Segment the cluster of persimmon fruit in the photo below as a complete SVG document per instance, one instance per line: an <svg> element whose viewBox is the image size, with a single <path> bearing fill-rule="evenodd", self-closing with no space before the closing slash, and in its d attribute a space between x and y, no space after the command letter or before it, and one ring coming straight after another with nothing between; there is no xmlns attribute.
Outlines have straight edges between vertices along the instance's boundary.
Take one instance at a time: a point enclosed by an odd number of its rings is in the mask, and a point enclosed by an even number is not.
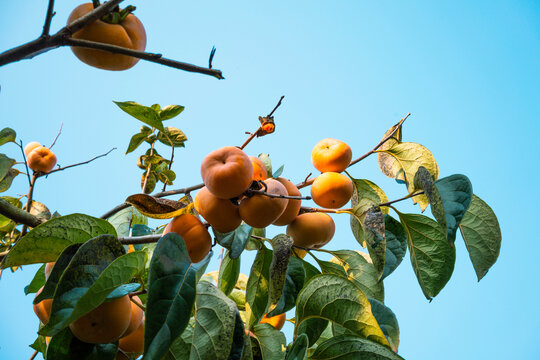
<svg viewBox="0 0 540 360"><path fill-rule="evenodd" d="M56 165L57 161L56 155L48 148L44 146L37 142L31 142L26 145L24 149L24 153L26 157L27 164L30 169L34 171L46 173L50 172L54 167Z"/></svg>
<svg viewBox="0 0 540 360"><path fill-rule="evenodd" d="M70 324L69 327L74 336L85 343L102 344L118 341L120 351L117 353L116 360L127 360L130 358L136 358L144 353L144 314L142 308L142 302L138 296L132 296L126 295L103 303L88 313L79 318ZM32 306L37 316L44 325L48 323L52 307L53 299L46 299ZM51 262L46 264L45 269L45 277L47 280L55 264ZM36 297L42 292L43 287L37 291ZM46 338L47 345L50 339Z"/></svg>

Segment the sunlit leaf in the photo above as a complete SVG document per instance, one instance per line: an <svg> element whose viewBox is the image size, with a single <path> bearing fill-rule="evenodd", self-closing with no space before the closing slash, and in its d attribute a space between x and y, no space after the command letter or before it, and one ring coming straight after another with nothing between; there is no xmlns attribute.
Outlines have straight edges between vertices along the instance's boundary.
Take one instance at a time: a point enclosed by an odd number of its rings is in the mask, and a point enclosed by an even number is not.
<svg viewBox="0 0 540 360"><path fill-rule="evenodd" d="M383 190L374 183L369 180L365 179L356 179L352 179L354 187L353 196L354 202L353 200L354 205L358 204L359 200L363 198L370 200L374 204L378 204L390 201L389 200ZM381 210L385 215L389 213L389 207L382 207Z"/></svg>
<svg viewBox="0 0 540 360"><path fill-rule="evenodd" d="M180 147L184 147L184 144L187 139L186 135L179 129L174 127L165 127L163 131L158 132L157 139L159 141L165 145L169 146Z"/></svg>
<svg viewBox="0 0 540 360"><path fill-rule="evenodd" d="M50 220L52 217L52 215L50 211L47 207L47 206L41 203L36 201L32 201L32 204L30 208L30 213L35 216L46 220Z"/></svg>
<svg viewBox="0 0 540 360"><path fill-rule="evenodd" d="M336 359L345 360L402 360L404 359L388 348L377 343L354 335L344 334L332 338L319 345L310 356L310 359L317 360L332 360Z"/></svg>
<svg viewBox="0 0 540 360"><path fill-rule="evenodd" d="M146 194L137 194L129 196L125 201L133 206L142 214L151 218L158 219L169 219L184 214L190 213L193 208L193 203L188 204L184 202L154 197Z"/></svg>
<svg viewBox="0 0 540 360"><path fill-rule="evenodd" d="M373 314L385 336L389 343L392 350L397 353L399 345L399 326L395 315L390 308L389 308L381 302L375 299L370 298L369 301L371 305L371 309Z"/></svg>
<svg viewBox="0 0 540 360"><path fill-rule="evenodd" d="M0 192L2 192L6 191L10 188L14 178L21 173L20 171L14 168L10 168L7 173L0 181Z"/></svg>
<svg viewBox="0 0 540 360"><path fill-rule="evenodd" d="M273 252L263 245L257 253L256 257L251 268L246 291L246 315L248 327L250 329L262 319L263 315L267 312L269 304L270 263L272 262Z"/></svg>
<svg viewBox="0 0 540 360"><path fill-rule="evenodd" d="M185 107L184 106L176 105L167 105L162 108L159 112L160 119L163 121L168 120L177 116L183 111L184 111Z"/></svg>
<svg viewBox="0 0 540 360"><path fill-rule="evenodd" d="M0 180L4 179L4 178L8 173L11 168L16 162L16 160L8 157L4 154L0 154Z"/></svg>
<svg viewBox="0 0 540 360"><path fill-rule="evenodd" d="M219 274L218 287L225 295L229 295L234 288L238 279L240 271L240 258L235 259L231 259L229 255L231 250L227 250L224 256L219 269Z"/></svg>
<svg viewBox="0 0 540 360"><path fill-rule="evenodd" d="M118 107L128 114L137 119L150 126L159 130L163 130L163 124L157 111L156 111L150 107L144 106L135 102L131 101L123 102L119 102L113 101Z"/></svg>
<svg viewBox="0 0 540 360"><path fill-rule="evenodd" d="M9 142L15 142L16 136L16 132L12 129L7 127L0 130L0 146L5 144ZM1 175L0 178L2 178Z"/></svg>

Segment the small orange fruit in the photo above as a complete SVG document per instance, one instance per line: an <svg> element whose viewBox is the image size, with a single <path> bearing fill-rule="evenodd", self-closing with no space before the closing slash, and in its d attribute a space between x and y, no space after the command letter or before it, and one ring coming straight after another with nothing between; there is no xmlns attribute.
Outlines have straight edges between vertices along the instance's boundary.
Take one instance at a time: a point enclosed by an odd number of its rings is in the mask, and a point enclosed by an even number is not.
<svg viewBox="0 0 540 360"><path fill-rule="evenodd" d="M136 358L140 356L144 351L144 319L138 328L134 332L127 336L123 337L119 340L119 348L132 358ZM116 359L125 359L125 357L119 352Z"/></svg>
<svg viewBox="0 0 540 360"><path fill-rule="evenodd" d="M101 344L113 342L119 339L121 335L125 332L129 325L131 316L131 302L128 295L103 303L88 313L79 318L69 325L72 332L78 339L84 342L97 344Z"/></svg>
<svg viewBox="0 0 540 360"><path fill-rule="evenodd" d="M286 208L282 214L273 224L279 226L284 226L290 223L295 219L299 212L301 205L301 200L288 199L288 203ZM285 186L286 189L289 196L301 196L301 194L297 187L290 181L279 176L276 180Z"/></svg>
<svg viewBox="0 0 540 360"><path fill-rule="evenodd" d="M267 314L264 315L260 322L261 323L267 323L271 325L278 330L281 330L286 320L286 316L285 313L284 313L271 317L267 317Z"/></svg>
<svg viewBox="0 0 540 360"><path fill-rule="evenodd" d="M272 198L265 195L256 194L256 195L242 199L239 209L240 216L243 221L249 225L256 228L263 228L271 224L278 219L285 210L288 203L288 199L280 198ZM267 193L272 194L287 195L287 191L284 185L274 179L268 179L264 181L267 187Z"/></svg>
<svg viewBox="0 0 540 360"><path fill-rule="evenodd" d="M25 156L28 156L29 153L36 148L41 146L41 144L37 142L29 142L24 148L24 152Z"/></svg>
<svg viewBox="0 0 540 360"><path fill-rule="evenodd" d="M222 233L225 233L233 231L240 225L242 220L239 215L239 207L227 199L221 199L214 196L205 186L199 190L194 199L194 206L197 212L216 230Z"/></svg>
<svg viewBox="0 0 540 360"><path fill-rule="evenodd" d="M128 327L124 333L123 332L122 338L132 333L139 328L143 320L143 316L144 314L142 308L136 305L134 302L135 301L142 306L142 302L138 296L132 296L131 299L131 314L130 321Z"/></svg>
<svg viewBox="0 0 540 360"><path fill-rule="evenodd" d="M212 239L207 229L196 216L189 214L184 214L174 218L165 228L163 234L164 235L170 232L174 232L180 235L184 239L188 253L193 263L197 263L204 259L210 251L212 246Z"/></svg>
<svg viewBox="0 0 540 360"><path fill-rule="evenodd" d="M267 170L265 165L264 164L258 157L250 156L249 157L253 167L253 175L252 179L256 181L259 180L264 180L268 178Z"/></svg>
<svg viewBox="0 0 540 360"><path fill-rule="evenodd" d="M250 159L243 151L236 147L231 146L227 146L216 150L207 155L203 160L201 164L201 173L204 184L213 195L219 198L228 199L240 196L244 191L248 189L252 181L253 173L253 167Z"/></svg>
<svg viewBox="0 0 540 360"><path fill-rule="evenodd" d="M35 313L40 320L44 325L48 322L50 316L52 305L53 299L46 299L36 304L33 304L33 309ZM36 297L42 292L43 288L42 286L36 293Z"/></svg>
<svg viewBox="0 0 540 360"><path fill-rule="evenodd" d="M352 150L347 144L339 140L328 138L322 140L316 144L312 151L311 157L314 167L322 172L341 172L349 166L352 158Z"/></svg>
<svg viewBox="0 0 540 360"><path fill-rule="evenodd" d="M334 172L327 172L318 176L313 183L311 187L311 197L316 204L322 207L336 209L345 205L350 199L353 193L353 185L351 180L346 176L342 174Z"/></svg>
<svg viewBox="0 0 540 360"><path fill-rule="evenodd" d="M54 153L49 149L43 146L41 146L33 149L27 156L27 164L29 168L35 171L40 171L46 173L50 172L54 167L56 165L57 159Z"/></svg>
<svg viewBox="0 0 540 360"><path fill-rule="evenodd" d="M45 277L45 278L47 281L53 268L55 264L55 262L48 262L50 263L46 263L44 271Z"/></svg>
<svg viewBox="0 0 540 360"><path fill-rule="evenodd" d="M320 248L329 242L332 238L335 232L335 224L332 218L328 214L319 212L312 212L310 213L304 213L296 217L296 219L286 228L286 233L293 238L293 244L303 248Z"/></svg>

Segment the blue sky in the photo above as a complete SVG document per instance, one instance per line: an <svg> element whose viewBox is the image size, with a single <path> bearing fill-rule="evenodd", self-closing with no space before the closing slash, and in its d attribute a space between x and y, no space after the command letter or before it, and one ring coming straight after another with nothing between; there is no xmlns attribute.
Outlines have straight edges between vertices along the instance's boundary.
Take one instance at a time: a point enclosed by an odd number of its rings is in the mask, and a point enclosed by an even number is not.
<svg viewBox="0 0 540 360"><path fill-rule="evenodd" d="M132 100L148 105L155 103L185 105L186 111L167 125L181 128L189 138L185 148L176 153L174 168L178 177L174 188L200 183L199 165L204 155L223 145L241 145L247 132L257 128L257 116L269 113L281 95L286 95L282 106L276 113L277 133L254 141L245 150L251 155L268 152L276 166L285 164L284 176L298 183L314 170L310 162L311 149L321 138L334 137L351 144L354 158L372 149L386 130L408 112L413 114L405 123L404 139L428 146L439 163L441 177L462 172L472 180L474 192L492 206L500 221L503 239L499 260L479 284L461 238L457 239L457 258L454 274L444 290L430 303L425 300L407 258L385 282L386 304L397 314L401 332L400 354L407 359L534 359L540 335L538 303L537 257L540 252L535 223L539 171L536 165L540 106L540 4L537 0L501 1L365 1L183 2L168 0L153 2L131 1L148 34L148 51L163 53L167 57L205 66L213 44L217 49L213 67L223 70L226 81L188 73L142 61L126 72L109 72L92 68L78 61L67 47L0 68L0 127L13 127L24 142L37 141L49 145L63 122L63 133L54 148L61 166L86 160L117 146L118 150L91 164L58 173L38 182L34 198L63 214L81 212L98 216L139 190L140 172L135 163L138 152L124 156L130 137L141 125L116 108L112 101ZM0 284L4 330L0 340L0 358L29 358L39 322L31 310L32 296L24 297L23 289L38 267L29 266L13 274L4 271ZM34 38L40 33L47 1L9 0L0 3L0 52ZM351 168L352 176L376 181L393 200L404 195L406 189L380 173L375 157L371 157ZM338 230L328 249L360 249L349 229L347 216L334 216ZM58 1L51 31L59 30L78 1ZM21 175L5 195L27 193L27 180ZM20 156L15 145L6 145L0 150L13 157ZM399 203L400 212L419 212L411 203ZM248 272L253 254L243 257L242 272ZM292 326L284 328L290 341ZM217 255L211 267L217 268ZM284 229L274 228L270 235Z"/></svg>

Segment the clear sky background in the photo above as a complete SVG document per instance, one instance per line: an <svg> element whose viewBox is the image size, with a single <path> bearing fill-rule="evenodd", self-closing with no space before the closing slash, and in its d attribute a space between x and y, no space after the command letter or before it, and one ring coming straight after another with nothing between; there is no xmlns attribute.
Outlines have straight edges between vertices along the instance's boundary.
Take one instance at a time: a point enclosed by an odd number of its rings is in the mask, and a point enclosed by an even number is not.
<svg viewBox="0 0 540 360"><path fill-rule="evenodd" d="M428 146L439 163L441 177L460 172L470 177L475 193L491 206L499 218L503 239L499 260L479 284L460 236L456 241L457 259L452 279L431 304L423 296L408 259L385 281L386 303L396 314L401 332L400 354L407 359L537 359L540 328L538 265L539 246L536 221L539 171L537 165L540 104L540 4L537 0L421 1L232 1L131 1L148 34L148 51L163 53L167 57L206 66L211 47L218 47L213 66L222 70L226 80L181 71L142 61L129 71L116 72L101 71L79 62L67 47L0 68L0 127L13 127L24 142L38 141L49 146L63 122L63 132L54 148L60 166L84 161L118 146L118 150L93 163L39 179L34 198L64 215L77 212L98 216L138 191L141 172L135 162L143 149L124 157L130 137L141 125L117 108L111 100L184 105L187 110L167 125L181 128L189 139L185 148L176 152L174 168L178 176L173 189L200 183L199 163L208 152L225 145L240 145L258 125L257 117L268 113L282 94L287 97L276 114L277 133L254 141L245 149L251 156L269 152L275 167L285 163L284 176L298 183L314 170L309 159L312 147L321 139L332 136L351 144L355 158L373 148L387 129L408 112L413 113L404 126L404 139ZM33 351L27 346L34 341L39 322L32 310L32 296L24 296L23 289L38 267L26 265L21 272L3 272L0 286L3 331L0 340L0 359L28 359ZM0 52L30 40L40 34L47 1L4 0L0 1ZM374 155L352 168L354 177L372 179L384 189L391 200L405 195L405 187L381 174ZM348 216L334 216L338 230L328 249L361 249L350 232ZM78 1L58 1L51 31L61 28ZM5 195L26 194L27 179L20 175ZM7 144L0 151L21 159L17 146ZM243 255L242 272L248 273L254 255ZM401 202L398 210L419 213L417 206ZM285 331L290 342L293 327L287 324ZM209 269L217 269L217 253ZM274 228L268 234L278 234L283 228ZM157 149L165 156L170 151L162 147Z"/></svg>

